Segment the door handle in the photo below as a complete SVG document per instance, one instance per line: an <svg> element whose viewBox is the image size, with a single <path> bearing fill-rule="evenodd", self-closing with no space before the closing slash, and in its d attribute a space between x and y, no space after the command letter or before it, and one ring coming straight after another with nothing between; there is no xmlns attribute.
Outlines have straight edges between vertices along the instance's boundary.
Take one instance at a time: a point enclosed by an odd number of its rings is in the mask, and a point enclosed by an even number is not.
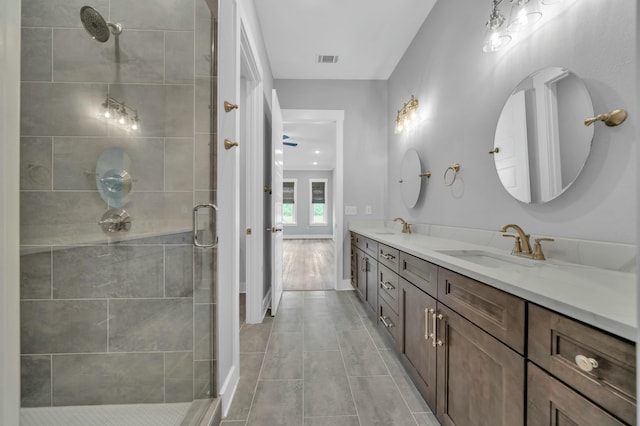
<svg viewBox="0 0 640 426"><path fill-rule="evenodd" d="M198 241L198 211L202 208L209 208L217 212L218 210L217 205L209 203L207 204L202 204L196 205L193 209L193 242L196 247L205 248L211 248L216 247L217 243L217 236L215 242L211 244L203 244Z"/></svg>
<svg viewBox="0 0 640 426"><path fill-rule="evenodd" d="M225 100L223 106L224 104L224 109L227 113L232 111L233 110L238 108L238 105Z"/></svg>
<svg viewBox="0 0 640 426"><path fill-rule="evenodd" d="M272 233L281 232L283 230L282 228L270 227L265 230L268 231Z"/></svg>
<svg viewBox="0 0 640 426"><path fill-rule="evenodd" d="M230 150L231 148L239 146L238 142L235 142L225 138L224 143L225 150Z"/></svg>
<svg viewBox="0 0 640 426"><path fill-rule="evenodd" d="M443 346L444 342L440 339L436 340L437 326L437 320L443 320L444 322L444 317L442 314L438 314L434 309L433 311L432 317L433 323L432 325L433 327L432 331L433 335L432 346L435 348L439 346Z"/></svg>

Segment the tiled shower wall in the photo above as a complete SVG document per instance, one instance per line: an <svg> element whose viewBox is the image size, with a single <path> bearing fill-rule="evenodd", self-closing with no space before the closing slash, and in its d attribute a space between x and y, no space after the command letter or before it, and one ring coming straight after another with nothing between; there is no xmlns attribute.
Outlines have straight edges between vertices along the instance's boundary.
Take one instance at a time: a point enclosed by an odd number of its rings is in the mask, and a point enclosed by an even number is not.
<svg viewBox="0 0 640 426"><path fill-rule="evenodd" d="M93 0L90 4L108 20L123 24L123 33L102 44L91 39L82 26L78 13L87 0L22 0L21 177L21 299L22 406L183 402L215 396L214 320L215 316L215 249L197 249L191 244L192 208L197 203L215 202L215 75L215 57L212 53L215 1L195 0ZM111 147L121 147L131 158L132 193L123 207L133 218L131 231L107 236L97 223L109 207L97 192L95 172L99 154ZM139 111L141 130L131 135L96 119L107 94Z"/></svg>

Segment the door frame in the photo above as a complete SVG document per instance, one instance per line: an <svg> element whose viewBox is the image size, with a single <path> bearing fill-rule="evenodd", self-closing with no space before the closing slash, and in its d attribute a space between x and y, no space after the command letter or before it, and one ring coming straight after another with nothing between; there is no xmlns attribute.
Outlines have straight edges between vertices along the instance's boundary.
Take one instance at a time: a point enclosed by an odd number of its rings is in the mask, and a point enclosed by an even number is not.
<svg viewBox="0 0 640 426"><path fill-rule="evenodd" d="M0 346L5 349L0 351L0 423L10 425L19 424L20 394L20 385L19 302L19 201L19 166L20 134L19 117L20 111L21 5L19 0L0 1L0 73L3 77L0 81Z"/></svg>
<svg viewBox="0 0 640 426"><path fill-rule="evenodd" d="M242 100L246 105L240 105L239 112L244 115L246 141L242 141L245 148L246 161L245 168L247 174L246 189L246 209L245 213L247 228L252 230L251 235L246 237L246 260L245 265L246 287L246 322L250 324L262 322L267 309L263 298L264 266L263 251L265 242L264 233L265 226L263 214L264 206L263 187L264 159L264 89L262 68L255 54L254 44L241 9L240 38L240 45L241 65L246 73L247 89L246 98ZM246 229L239 231L245 233Z"/></svg>
<svg viewBox="0 0 640 426"><path fill-rule="evenodd" d="M315 122L334 122L336 126L336 159L333 183L333 228L332 232L334 247L334 264L335 290L351 290L352 288L349 278L345 279L343 270L344 260L344 249L345 241L351 241L347 237L347 230L344 223L343 205L344 201L343 191L344 187L343 181L344 177L344 157L343 153L344 137L344 110L317 110L295 109L282 109L283 119L284 123Z"/></svg>

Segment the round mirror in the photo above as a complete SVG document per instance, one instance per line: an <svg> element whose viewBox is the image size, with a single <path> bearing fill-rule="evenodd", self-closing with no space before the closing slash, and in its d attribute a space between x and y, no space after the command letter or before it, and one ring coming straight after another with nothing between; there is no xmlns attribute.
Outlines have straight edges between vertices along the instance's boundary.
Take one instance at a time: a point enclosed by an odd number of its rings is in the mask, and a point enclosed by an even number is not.
<svg viewBox="0 0 640 426"><path fill-rule="evenodd" d="M409 149L405 154L402 161L400 182L402 198L404 203L407 208L414 208L419 198L421 187L421 179L420 175L422 171L421 168L420 159L417 151L413 149Z"/></svg>
<svg viewBox="0 0 640 426"><path fill-rule="evenodd" d="M505 103L499 118L495 134L493 150L496 170L503 186L514 198L525 203L544 203L558 197L572 184L580 173L590 153L594 127L584 125L584 119L594 115L593 105L586 87L580 78L566 68L550 67L536 72L524 79L513 91Z"/></svg>
<svg viewBox="0 0 640 426"><path fill-rule="evenodd" d="M127 170L131 170L131 160L127 153L121 148L117 147L112 147L102 152L98 159L96 166L96 185L102 199L112 207L123 207L128 201L128 196L132 188L132 178Z"/></svg>

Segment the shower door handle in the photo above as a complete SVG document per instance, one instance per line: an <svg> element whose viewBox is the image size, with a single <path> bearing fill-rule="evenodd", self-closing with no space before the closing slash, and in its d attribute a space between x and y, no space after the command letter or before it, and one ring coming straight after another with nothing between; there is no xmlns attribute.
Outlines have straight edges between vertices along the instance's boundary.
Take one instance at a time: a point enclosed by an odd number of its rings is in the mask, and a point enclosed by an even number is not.
<svg viewBox="0 0 640 426"><path fill-rule="evenodd" d="M196 205L193 209L193 242L196 247L205 248L211 248L216 247L217 243L217 236L216 241L211 244L203 244L198 241L198 211L202 208L209 208L217 212L218 209L216 205L211 203L206 204L202 204Z"/></svg>

